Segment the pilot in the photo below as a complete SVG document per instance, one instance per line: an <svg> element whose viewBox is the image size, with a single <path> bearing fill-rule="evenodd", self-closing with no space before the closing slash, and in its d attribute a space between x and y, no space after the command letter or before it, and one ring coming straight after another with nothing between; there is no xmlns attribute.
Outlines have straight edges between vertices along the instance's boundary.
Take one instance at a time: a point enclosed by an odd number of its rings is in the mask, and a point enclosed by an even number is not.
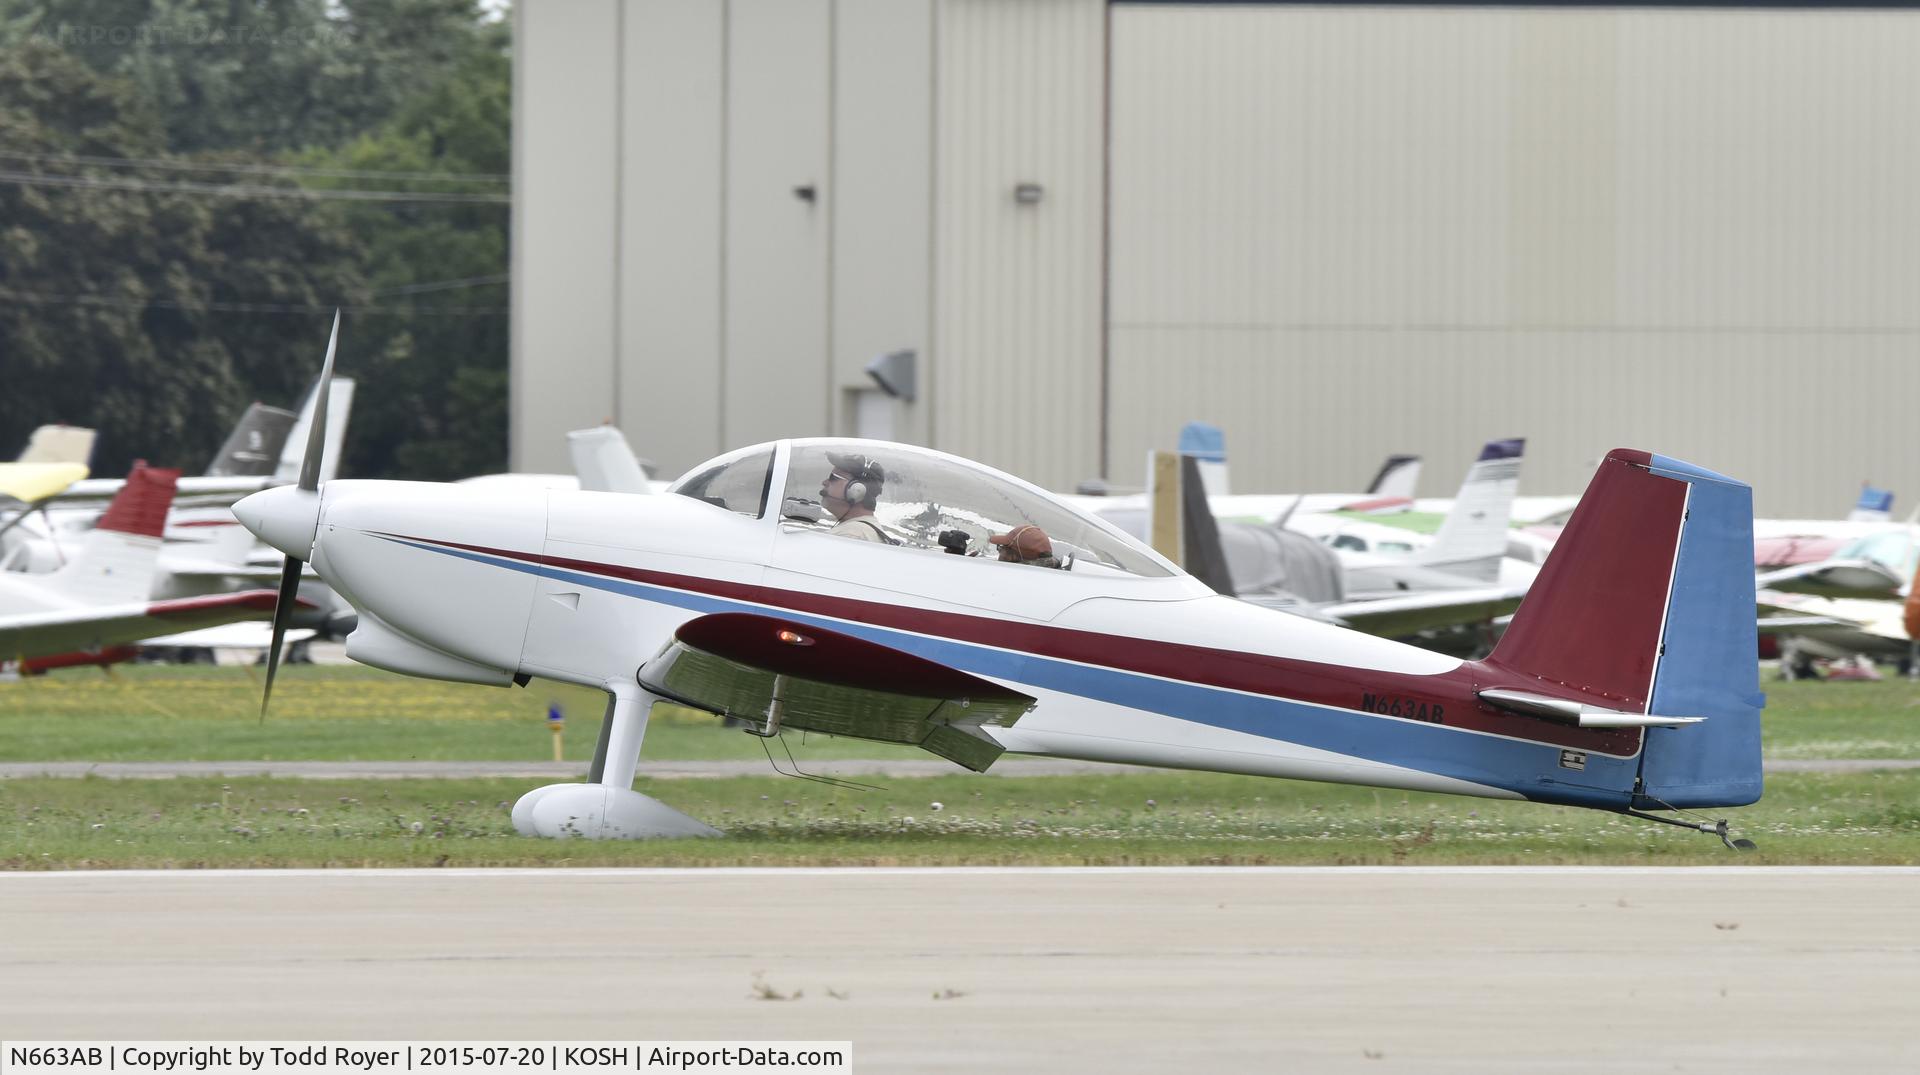
<svg viewBox="0 0 1920 1075"><path fill-rule="evenodd" d="M859 454L827 453L832 469L820 488L821 503L837 522L829 533L860 540L890 544L894 543L880 527L873 513L886 478L883 467Z"/></svg>
<svg viewBox="0 0 1920 1075"><path fill-rule="evenodd" d="M1003 562L1020 563L1034 566L1059 569L1062 562L1054 555L1051 541L1041 528L1029 524L1017 527L1009 532L990 536L989 542L998 547L998 558Z"/></svg>

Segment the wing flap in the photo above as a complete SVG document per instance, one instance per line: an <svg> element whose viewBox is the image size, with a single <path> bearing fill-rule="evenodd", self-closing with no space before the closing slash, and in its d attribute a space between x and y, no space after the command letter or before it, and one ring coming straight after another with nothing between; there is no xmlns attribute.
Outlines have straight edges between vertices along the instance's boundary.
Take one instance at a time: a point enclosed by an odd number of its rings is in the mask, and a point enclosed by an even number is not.
<svg viewBox="0 0 1920 1075"><path fill-rule="evenodd" d="M840 632L754 613L720 613L696 618L681 626L674 639L639 671L639 682L652 692L699 709L748 721L761 735L796 729L919 746L977 772L987 769L1003 750L981 726L1011 726L1036 703L1034 698L955 668Z"/></svg>

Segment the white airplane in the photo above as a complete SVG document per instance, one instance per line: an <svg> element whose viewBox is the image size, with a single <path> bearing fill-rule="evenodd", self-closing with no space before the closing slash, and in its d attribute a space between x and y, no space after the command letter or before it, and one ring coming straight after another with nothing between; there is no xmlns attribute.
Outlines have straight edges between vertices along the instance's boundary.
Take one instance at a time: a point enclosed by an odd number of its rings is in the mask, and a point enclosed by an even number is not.
<svg viewBox="0 0 1920 1075"><path fill-rule="evenodd" d="M73 556L59 570L39 575L0 571L0 659L28 673L74 663L106 663L131 657L130 643L172 632L267 617L274 610L274 595L266 590L155 602L148 595L157 566L163 523L173 496L179 472L136 465L98 524L81 539Z"/></svg>
<svg viewBox="0 0 1920 1075"><path fill-rule="evenodd" d="M943 452L881 442L817 439L755 444L696 467L661 497L547 490L508 494L454 485L303 477L236 505L242 523L286 555L283 596L308 561L361 615L346 652L359 662L422 677L501 686L542 677L604 690L609 709L588 782L539 787L517 800L512 821L523 834L624 838L715 834L713 829L631 788L651 706L663 699L744 720L763 736L798 729L917 745L970 769L986 770L1004 751L1529 800L1619 812L1726 835L1726 823L1692 823L1650 812L1747 805L1762 793L1748 486L1663 457L1624 449L1608 456L1555 554L1494 655L1465 662L1222 597L1134 539L1022 480ZM1056 568L967 554L987 551Z"/></svg>

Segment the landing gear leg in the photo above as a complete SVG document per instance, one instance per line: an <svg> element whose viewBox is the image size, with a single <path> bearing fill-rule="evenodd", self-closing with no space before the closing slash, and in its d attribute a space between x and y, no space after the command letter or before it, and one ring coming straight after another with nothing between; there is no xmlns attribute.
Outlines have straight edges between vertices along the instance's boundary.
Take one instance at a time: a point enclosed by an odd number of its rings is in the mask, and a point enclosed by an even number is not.
<svg viewBox="0 0 1920 1075"><path fill-rule="evenodd" d="M554 838L637 839L722 835L718 831L631 788L650 710L660 699L631 681L608 682L609 701L588 783L551 785L535 789L516 802L512 814L514 827L523 834Z"/></svg>

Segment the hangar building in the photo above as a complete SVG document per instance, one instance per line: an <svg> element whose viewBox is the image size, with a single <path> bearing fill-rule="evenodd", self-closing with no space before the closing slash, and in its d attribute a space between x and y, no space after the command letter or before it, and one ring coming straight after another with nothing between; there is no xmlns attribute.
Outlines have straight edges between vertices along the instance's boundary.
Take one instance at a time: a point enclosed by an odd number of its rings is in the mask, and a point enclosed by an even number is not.
<svg viewBox="0 0 1920 1075"><path fill-rule="evenodd" d="M1059 489L1093 476L1138 485L1144 454L1196 417L1225 427L1238 491L1356 487L1389 451L1428 457L1423 494L1447 495L1484 439L1530 437L1523 492L1574 492L1609 447L1647 447L1753 481L1761 514L1839 516L1863 479L1920 502L1920 457L1908 440L1920 384L1920 137L1920 17L1910 10L1128 3L1103 0L589 0L516 5L512 460L517 469L566 469L562 432L611 419L669 472L755 439L824 433L890 436L972 456ZM898 353L893 395L865 371L876 357Z"/></svg>

